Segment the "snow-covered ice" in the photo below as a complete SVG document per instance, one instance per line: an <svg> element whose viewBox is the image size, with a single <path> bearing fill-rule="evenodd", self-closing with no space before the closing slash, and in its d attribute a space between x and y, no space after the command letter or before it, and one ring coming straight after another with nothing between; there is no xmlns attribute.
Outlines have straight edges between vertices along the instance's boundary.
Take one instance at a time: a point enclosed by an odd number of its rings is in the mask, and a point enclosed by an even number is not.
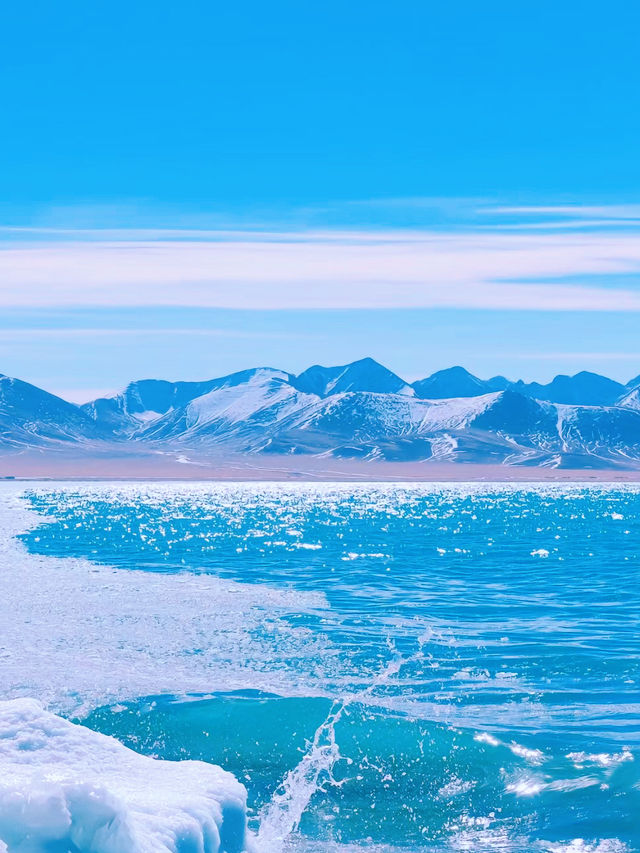
<svg viewBox="0 0 640 853"><path fill-rule="evenodd" d="M48 712L33 698L0 702L0 836L9 853L74 850L78 853L166 853L239 853L252 844L246 828L246 789L229 773L216 766L197 761L160 761L135 753L115 740Z"/></svg>
<svg viewBox="0 0 640 853"><path fill-rule="evenodd" d="M2 483L0 491L0 699L34 696L56 710L79 713L110 702L157 694L205 693L251 688L291 695L311 689L302 685L304 673L294 674L287 662L303 658L312 662L324 653L324 644L305 629L293 627L286 619L288 614L327 607L323 595L245 583L189 572L172 574L116 569L73 558L58 558L30 554L14 536L45 520L22 501L25 485Z"/></svg>

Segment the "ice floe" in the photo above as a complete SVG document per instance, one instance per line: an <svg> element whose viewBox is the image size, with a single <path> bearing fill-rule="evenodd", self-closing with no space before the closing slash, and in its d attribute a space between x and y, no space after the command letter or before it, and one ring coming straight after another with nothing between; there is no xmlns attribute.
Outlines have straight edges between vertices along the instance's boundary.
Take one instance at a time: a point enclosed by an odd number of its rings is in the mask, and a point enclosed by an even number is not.
<svg viewBox="0 0 640 853"><path fill-rule="evenodd" d="M140 755L111 738L47 712L38 702L29 698L0 702L0 837L9 853L71 850L82 853L236 853L251 848L251 837L246 828L246 790L231 774L216 766L197 761L163 761Z"/></svg>

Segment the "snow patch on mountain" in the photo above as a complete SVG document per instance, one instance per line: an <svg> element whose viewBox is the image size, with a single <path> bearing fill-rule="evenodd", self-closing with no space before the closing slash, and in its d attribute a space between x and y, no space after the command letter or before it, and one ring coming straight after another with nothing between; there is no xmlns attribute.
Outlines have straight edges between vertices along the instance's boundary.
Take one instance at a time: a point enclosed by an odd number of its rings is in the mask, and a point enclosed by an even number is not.
<svg viewBox="0 0 640 853"><path fill-rule="evenodd" d="M197 398L186 406L186 429L202 427L209 423L222 420L229 424L235 424L246 421L271 408L273 415L285 416L299 405L300 394L288 384L288 376L282 372L265 369L259 369L245 383L236 385L225 385Z"/></svg>
<svg viewBox="0 0 640 853"><path fill-rule="evenodd" d="M424 401L426 405L425 412L420 424L420 431L430 433L440 432L444 430L461 430L467 428L479 415L483 413L500 397L500 393L491 393L479 396L437 400L438 401Z"/></svg>
<svg viewBox="0 0 640 853"><path fill-rule="evenodd" d="M623 396L618 403L621 407L631 409L636 411L640 411L640 388L636 388L636 389Z"/></svg>

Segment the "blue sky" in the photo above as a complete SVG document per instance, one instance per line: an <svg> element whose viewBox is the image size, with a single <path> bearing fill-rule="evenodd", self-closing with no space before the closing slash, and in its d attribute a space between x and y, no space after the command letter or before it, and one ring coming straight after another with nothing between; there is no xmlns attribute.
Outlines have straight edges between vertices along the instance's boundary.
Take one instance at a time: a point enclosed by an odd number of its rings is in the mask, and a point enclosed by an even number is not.
<svg viewBox="0 0 640 853"><path fill-rule="evenodd" d="M595 369L625 380L640 373L640 348L635 331L640 314L640 74L636 57L640 6L626 2L436 2L360 3L68 2L12 4L3 14L0 48L3 99L0 127L0 369L79 399L116 388L135 377L201 378L261 363L298 371L312 362L337 363L370 354L411 379L457 362L479 373L545 379L559 371Z"/></svg>

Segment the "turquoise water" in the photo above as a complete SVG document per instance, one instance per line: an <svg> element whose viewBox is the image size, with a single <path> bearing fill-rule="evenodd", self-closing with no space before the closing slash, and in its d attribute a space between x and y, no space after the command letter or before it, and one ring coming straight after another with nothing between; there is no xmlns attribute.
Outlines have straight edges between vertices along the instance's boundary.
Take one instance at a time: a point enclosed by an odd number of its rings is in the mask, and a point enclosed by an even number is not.
<svg viewBox="0 0 640 853"><path fill-rule="evenodd" d="M279 666L273 692L255 691L252 666L263 684L271 662L238 650L236 669L245 676L246 690L202 696L169 695L136 697L93 711L85 722L152 756L211 760L233 771L248 788L254 826L266 849L285 846L311 849L355 845L373 849L630 851L640 849L640 586L639 582L640 492L632 487L536 486L289 486L236 484L197 486L168 485L38 490L29 499L47 521L23 536L30 551L50 555L83 557L124 570L213 574L231 581L300 591L300 610L279 615L269 637L281 627L313 640ZM325 599L321 606L308 606L308 592ZM256 630L251 641L259 648L263 638ZM207 654L207 639L192 654Z"/></svg>

